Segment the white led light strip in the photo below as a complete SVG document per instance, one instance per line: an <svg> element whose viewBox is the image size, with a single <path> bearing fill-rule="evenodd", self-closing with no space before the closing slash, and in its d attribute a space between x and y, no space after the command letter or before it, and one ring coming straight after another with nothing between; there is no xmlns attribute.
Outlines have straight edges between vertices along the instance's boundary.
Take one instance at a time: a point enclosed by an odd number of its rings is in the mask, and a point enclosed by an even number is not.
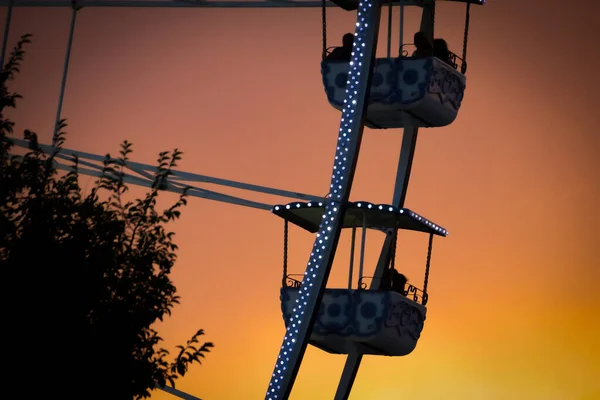
<svg viewBox="0 0 600 400"><path fill-rule="evenodd" d="M400 208L388 205L379 205L368 202L359 202L355 203L349 202L347 204L361 208L365 205L368 209L377 208L381 211L386 211L391 213L395 213L407 215L411 218L429 227L435 231L445 236L446 236L450 233L444 228L427 219L407 208ZM296 209L318 207L323 207L323 202L309 202L311 201L303 203L299 202L292 203L285 205L277 205L272 208L271 212L276 212L284 208L287 210L294 208Z"/></svg>
<svg viewBox="0 0 600 400"><path fill-rule="evenodd" d="M308 263L298 298L292 312L265 399L270 400L286 400L290 393L308 341L318 303L324 291L340 233L344 210L339 207L348 200L362 136L363 124L363 115L366 111L366 103L369 86L369 75L372 71L372 63L376 47L381 5L377 0L359 0L355 37L349 70L346 91L330 188L330 196L325 203L325 210Z"/></svg>

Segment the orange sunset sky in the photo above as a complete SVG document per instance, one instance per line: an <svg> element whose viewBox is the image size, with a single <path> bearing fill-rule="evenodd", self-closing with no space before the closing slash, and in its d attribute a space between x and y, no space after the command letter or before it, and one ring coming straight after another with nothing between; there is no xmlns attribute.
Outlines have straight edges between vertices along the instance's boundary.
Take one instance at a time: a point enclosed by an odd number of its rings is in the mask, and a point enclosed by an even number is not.
<svg viewBox="0 0 600 400"><path fill-rule="evenodd" d="M475 400L600 400L600 263L598 259L600 215L600 129L600 50L597 43L600 6L595 0L489 0L485 7L472 7L466 95L458 118L450 127L420 130L406 206L450 230L450 237L435 240L429 285L430 299L425 327L415 352L405 357L365 357L350 399ZM133 160L153 164L159 152L177 147L185 152L180 170L324 196L328 190L340 114L327 103L320 75L321 25L319 9L88 9L79 11L63 111L69 123L66 147L99 154L116 154L120 141L134 142ZM193 198L173 227L180 250L173 275L182 303L159 329L169 348L184 341L199 327L216 346L202 366L195 366L176 386L205 400L263 399L284 332L279 300L282 265L282 220L268 212ZM21 74L11 88L25 96L11 116L20 132L25 128L38 132L41 142L49 143L55 115L71 10L19 8L14 11L9 47L25 32L34 34ZM387 203L391 201L402 130L365 130L351 199ZM345 358L308 347L291 399L333 399ZM415 286L423 287L427 234L401 233L396 264ZM446 38L454 52L461 53L465 5L439 2L436 35ZM290 273L303 273L314 236L295 227L291 228ZM344 32L354 29L355 13L329 8L329 45L336 45ZM350 234L343 234L328 286L346 286ZM367 237L366 274L371 275L383 235L373 232ZM417 8L406 11L405 36L410 43L418 24ZM378 54L384 55L387 12L383 11ZM275 204L289 200L250 194L246 197ZM398 13L396 9L393 49L398 47ZM152 400L175 399L169 395L156 392ZM164 205L176 200L176 195L164 194ZM142 195L144 188L134 188L133 195Z"/></svg>

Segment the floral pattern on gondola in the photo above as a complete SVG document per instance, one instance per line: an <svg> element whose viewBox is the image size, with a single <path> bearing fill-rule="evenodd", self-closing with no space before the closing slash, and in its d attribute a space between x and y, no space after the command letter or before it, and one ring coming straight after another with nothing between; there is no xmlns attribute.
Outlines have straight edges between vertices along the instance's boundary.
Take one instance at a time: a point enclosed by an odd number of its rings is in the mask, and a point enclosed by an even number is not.
<svg viewBox="0 0 600 400"><path fill-rule="evenodd" d="M414 340L418 340L421 332L424 326L425 317L417 308L412 306L408 303L400 300L397 300L390 304L389 311L384 325L389 328L395 328L399 336L410 335Z"/></svg>
<svg viewBox="0 0 600 400"><path fill-rule="evenodd" d="M375 291L332 289L327 291L322 300L313 329L313 333L319 336L333 334L345 337L349 336L368 337L376 335L386 328L391 328L395 330L398 336L408 335L415 340L419 338L424 322L424 315L418 307L385 291ZM283 316L286 323L294 309L297 289L291 288L282 288L281 295L281 301Z"/></svg>
<svg viewBox="0 0 600 400"><path fill-rule="evenodd" d="M433 70L433 77L429 83L428 92L431 94L437 94L442 104L450 103L454 109L458 110L459 109L463 99L466 86L454 70L447 66L440 64Z"/></svg>
<svg viewBox="0 0 600 400"><path fill-rule="evenodd" d="M369 104L380 103L378 104L406 106L419 102L428 94L437 95L442 105L448 103L455 110L459 109L463 98L465 89L464 76L448 65L439 60L432 58L415 59L411 58L379 58L376 62L372 77ZM345 96L348 76L348 63L337 61L322 62L322 78L327 98L332 105L342 107Z"/></svg>

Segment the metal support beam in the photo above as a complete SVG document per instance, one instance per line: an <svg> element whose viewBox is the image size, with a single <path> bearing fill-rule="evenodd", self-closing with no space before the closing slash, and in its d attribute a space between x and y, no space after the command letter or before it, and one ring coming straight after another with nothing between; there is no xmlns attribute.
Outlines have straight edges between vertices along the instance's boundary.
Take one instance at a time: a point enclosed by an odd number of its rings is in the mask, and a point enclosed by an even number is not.
<svg viewBox="0 0 600 400"><path fill-rule="evenodd" d="M167 393L185 400L201 400L200 398L196 397L184 392L169 386L165 386L163 387L157 384L156 383L156 388L157 388Z"/></svg>
<svg viewBox="0 0 600 400"><path fill-rule="evenodd" d="M400 52L399 57L402 57L402 51L404 43L404 25L405 7L404 0L400 0L400 15L399 36L399 46Z"/></svg>
<svg viewBox="0 0 600 400"><path fill-rule="evenodd" d="M202 175L176 170L172 170L172 174L169 178L169 181L180 183L187 182L201 182L234 188L277 196L308 201L325 201L324 197L291 191L278 189L235 181L223 179ZM69 159L73 156L77 156L81 165L86 164L81 160L91 160L99 163L103 163L106 156L63 148L57 156L58 158ZM144 176L150 180L157 172L156 166L129 161L124 166L136 173ZM15 146L24 148L28 148L28 141L21 139L11 139ZM47 154L51 154L55 151L52 146L40 144L40 149ZM99 165L100 171L102 167Z"/></svg>
<svg viewBox="0 0 600 400"><path fill-rule="evenodd" d="M167 179L165 188L160 190L181 194L187 188L189 196L242 206L269 211L272 207L272 205L223 194L188 185L185 185L170 181ZM146 179L126 174L122 177L124 183L150 188L153 186L154 179ZM97 168L86 168L81 166L83 163L80 159L77 173L89 176L100 178L103 174L102 170ZM68 165L59 162L55 162L56 169L67 171L73 171L72 165Z"/></svg>
<svg viewBox="0 0 600 400"><path fill-rule="evenodd" d="M4 63L9 35L11 22L12 18L13 2L15 0L9 0L6 20L5 25L4 34L1 51L0 60L0 69L4 69Z"/></svg>
<svg viewBox="0 0 600 400"><path fill-rule="evenodd" d="M392 1L388 0L389 1L388 5L388 28L387 53L387 58L391 58L391 44L392 28L393 24L392 23L393 9L393 5Z"/></svg>
<svg viewBox="0 0 600 400"><path fill-rule="evenodd" d="M420 31L424 33L432 44L434 39L434 28L435 6L435 0L423 0L423 7L420 27Z"/></svg>
<svg viewBox="0 0 600 400"><path fill-rule="evenodd" d="M61 84L58 103L56 116L53 130L52 145L55 146L59 127L59 122L60 122L65 91L71 52L77 13L80 8L77 6L75 1L72 1L72 13L69 33L66 53Z"/></svg>
<svg viewBox="0 0 600 400"><path fill-rule="evenodd" d="M83 7L88 8L92 7L115 8L318 8L322 7L322 0L316 0L206 0L119 0L81 0L77 3ZM14 7L71 7L71 0L14 0ZM429 0L403 0L404 6L417 6L422 7L424 2ZM471 3L477 5L483 5L484 3L477 0L436 0L439 1L450 1L467 3ZM8 7L11 0L0 0L0 6ZM337 7L337 5L331 2L327 2L326 7ZM402 0L392 0L393 5L397 5Z"/></svg>
<svg viewBox="0 0 600 400"><path fill-rule="evenodd" d="M404 207L409 183L416 146L418 133L418 128L411 128L413 127L404 129L398 166L395 188L392 203L393 206L398 207Z"/></svg>
<svg viewBox="0 0 600 400"><path fill-rule="evenodd" d="M350 263L349 272L348 289L352 289L353 270L354 266L355 243L356 241L356 229L354 226L352 229L351 247L350 252Z"/></svg>
<svg viewBox="0 0 600 400"><path fill-rule="evenodd" d="M366 211L363 215L362 235L361 237L360 260L359 266L358 289L362 289L362 281L364 274L364 263L366 243L367 226L366 225L367 213L366 215Z"/></svg>
<svg viewBox="0 0 600 400"><path fill-rule="evenodd" d="M88 8L92 7L111 8L313 8L322 7L321 0L250 0L246 1L234 0L209 0L187 1L151 0L81 0L77 3L83 7ZM48 7L52 8L61 7L71 7L71 0L14 0L14 7ZM0 0L0 6L8 6L9 0ZM327 3L326 7L338 7L332 3Z"/></svg>
<svg viewBox="0 0 600 400"><path fill-rule="evenodd" d="M267 187L211 177L173 170L172 175L167 178L166 184L163 190L176 193L181 193L187 187L190 196L258 209L271 211L272 205L254 201L193 186L189 182L205 182L223 186L295 199L302 200L324 201L323 198L296 192L277 189ZM72 164L64 164L57 160L71 161L75 155L78 159L78 170L80 174L97 177L101 177L103 172L103 164L98 165L91 162L102 163L106 157L67 149L63 149L55 155L56 168L67 171L72 171ZM147 187L152 187L157 168L150 165L127 161L125 167L137 175L132 175L126 172L124 176L124 183ZM28 148L29 142L22 139L10 139L16 147ZM48 155L56 153L53 146L39 144L40 149Z"/></svg>
<svg viewBox="0 0 600 400"><path fill-rule="evenodd" d="M311 252L298 297L287 325L286 331L272 375L266 395L265 400L288 400L308 343L330 272L341 231L343 220L351 190L363 132L370 86L375 59L381 12L381 2L377 0L360 0L358 8L354 43L348 74L346 96L342 113L330 187L330 197L324 202L325 206L324 215Z"/></svg>
<svg viewBox="0 0 600 400"><path fill-rule="evenodd" d="M392 205L398 207L404 207L406 196L416 145L418 129L409 127L404 129L400 153ZM362 355L358 354L349 354L347 358L341 378L335 396L335 400L347 400L351 390L362 360ZM389 262L394 235L394 230L388 230L386 238L376 267L370 287L371 290L379 289L380 280L374 277L380 277Z"/></svg>

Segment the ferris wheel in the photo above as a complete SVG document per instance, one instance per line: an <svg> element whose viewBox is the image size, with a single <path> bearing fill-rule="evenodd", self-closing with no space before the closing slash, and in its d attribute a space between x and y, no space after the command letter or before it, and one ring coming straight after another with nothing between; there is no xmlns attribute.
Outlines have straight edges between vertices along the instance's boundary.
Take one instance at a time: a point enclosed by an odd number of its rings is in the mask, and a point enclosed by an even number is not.
<svg viewBox="0 0 600 400"><path fill-rule="evenodd" d="M281 294L280 299L286 330L265 398L269 400L288 399L308 344L330 353L348 355L334 400L346 400L349 396L363 355L406 356L415 349L426 319L430 262L434 236L448 236L447 229L404 206L419 128L435 128L450 125L457 117L466 88L467 46L471 5L485 5L485 0L184 0L177 1L155 0L0 0L0 5L8 7L2 54L3 63L13 7L71 7L73 11L56 121L60 120L71 47L77 12L86 7L234 7L239 8L322 7L323 45L321 68L324 91L331 106L342 112L331 180L327 196L317 196L227 180L175 170L163 189L180 193L187 187L191 196L267 210L284 220L284 255ZM393 198L390 204L377 204L367 201L349 202L364 126L374 129L404 129ZM418 231L429 235L423 288L407 284L406 279L394 269L398 230ZM444 40L435 36L436 4L440 1L465 3L466 11L463 47L461 57L449 50ZM289 274L287 259L289 223L316 236L304 273L300 275ZM343 46L333 49L327 47L326 20L328 7L339 7L357 15L354 32ZM345 288L326 288L342 229L351 229L352 239L348 283ZM290 198L296 201L273 206L195 186L203 182ZM403 35L404 7L418 7L422 10L420 30L415 36L416 49L410 56ZM373 274L366 277L364 261L367 231L380 231L386 236ZM79 159L80 173L101 176L103 156L64 148L57 157L64 160L76 155ZM127 183L151 187L155 166L127 161L128 174L124 177ZM375 58L382 7L389 7L387 57ZM400 10L400 44L398 55L391 55L391 31L393 6ZM357 228L362 232L357 275L354 280L354 251ZM195 398L172 388L162 388L181 398ZM53 145L41 145L44 152L53 152ZM16 146L28 146L25 141L14 139ZM58 161L57 168L70 168Z"/></svg>

